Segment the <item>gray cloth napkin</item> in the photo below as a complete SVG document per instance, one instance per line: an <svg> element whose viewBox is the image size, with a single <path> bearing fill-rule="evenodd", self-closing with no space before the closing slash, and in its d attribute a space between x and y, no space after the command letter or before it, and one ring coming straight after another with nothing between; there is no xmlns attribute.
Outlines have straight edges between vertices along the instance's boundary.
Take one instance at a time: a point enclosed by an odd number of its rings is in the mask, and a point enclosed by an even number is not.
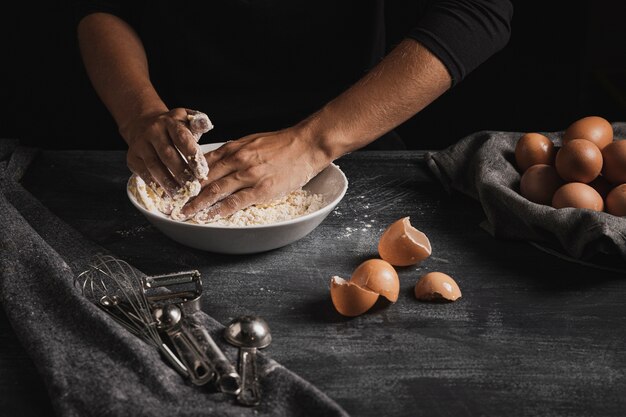
<svg viewBox="0 0 626 417"><path fill-rule="evenodd" d="M0 139L0 301L20 341L34 362L45 382L56 413L63 416L347 416L338 405L312 385L264 355L258 355L263 400L259 406L252 408L236 405L234 397L219 393L207 386L197 387L187 382L162 360L158 352L120 326L102 311L85 299L73 285L73 279L98 254L106 254L105 250L87 239L56 217L18 183L36 152L19 147L17 141ZM222 325L203 313L197 313L212 336L230 358L236 358L237 350L221 341Z"/></svg>
<svg viewBox="0 0 626 417"><path fill-rule="evenodd" d="M429 168L449 191L453 189L479 200L487 218L486 229L496 237L543 243L572 258L580 260L592 260L614 258L619 259L621 264L626 258L626 219L591 210L567 208L558 210L548 206L532 203L519 194L520 175L515 168L514 155L515 146L522 133L483 131L468 136L443 151L427 153L426 160ZM613 123L615 139L626 138L626 123ZM556 145L560 147L562 132L545 133Z"/></svg>

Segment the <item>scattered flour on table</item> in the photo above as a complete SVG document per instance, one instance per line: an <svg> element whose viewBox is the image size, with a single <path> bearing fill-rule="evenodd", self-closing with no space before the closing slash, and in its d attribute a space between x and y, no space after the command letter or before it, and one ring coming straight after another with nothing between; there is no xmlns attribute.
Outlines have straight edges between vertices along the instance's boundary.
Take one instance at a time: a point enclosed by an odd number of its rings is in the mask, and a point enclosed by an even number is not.
<svg viewBox="0 0 626 417"><path fill-rule="evenodd" d="M266 204L256 204L236 212L229 217L208 221L203 220L203 215L207 213L202 211L186 222L190 223L237 227L246 226L271 224L293 219L320 210L324 205L324 199L322 195L312 193L306 190L300 189ZM154 190L143 182L139 177L133 176L129 184L130 191L141 205L149 211L162 213L175 220L180 220L176 214L179 209L192 197L188 190L183 189L184 196L172 199L168 196L158 187Z"/></svg>

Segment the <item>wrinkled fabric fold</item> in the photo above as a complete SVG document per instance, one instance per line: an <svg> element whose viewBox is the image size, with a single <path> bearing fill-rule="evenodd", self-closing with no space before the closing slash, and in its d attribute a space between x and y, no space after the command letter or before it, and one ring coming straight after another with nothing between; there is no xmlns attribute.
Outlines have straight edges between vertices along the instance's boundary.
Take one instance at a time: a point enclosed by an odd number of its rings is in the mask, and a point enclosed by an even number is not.
<svg viewBox="0 0 626 417"><path fill-rule="evenodd" d="M467 136L443 151L427 153L426 160L430 169L448 191L456 190L478 200L481 204L488 221L486 229L496 237L544 243L575 259L589 260L599 256L614 256L626 261L626 218L613 216L607 213L574 208L555 209L549 206L532 203L519 194L520 175L515 168L514 155L515 145L523 133L484 131ZM615 140L626 139L626 123L613 123ZM556 145L560 147L562 131L545 133Z"/></svg>
<svg viewBox="0 0 626 417"><path fill-rule="evenodd" d="M317 388L264 355L259 355L261 382L264 397L260 406L251 409L237 405L233 397L219 393L209 386L196 387L186 381L163 361L157 351L121 327L102 311L85 299L73 284L74 277L98 254L107 254L106 250L90 241L55 216L18 183L37 151L18 147L16 141L0 140L0 297L0 301L17 336L39 371L46 385L56 413L63 416L308 416L346 416L345 411ZM237 350L221 341L222 325L204 313L198 313L200 320L230 359L235 361Z"/></svg>

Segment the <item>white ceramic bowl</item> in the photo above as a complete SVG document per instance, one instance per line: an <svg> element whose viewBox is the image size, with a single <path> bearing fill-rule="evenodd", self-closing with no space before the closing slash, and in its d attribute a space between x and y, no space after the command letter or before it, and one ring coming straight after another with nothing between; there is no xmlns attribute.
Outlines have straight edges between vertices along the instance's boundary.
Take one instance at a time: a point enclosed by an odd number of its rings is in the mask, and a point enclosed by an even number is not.
<svg viewBox="0 0 626 417"><path fill-rule="evenodd" d="M163 214L148 211L138 202L129 190L127 184L127 194L131 202L154 226L167 236L180 243L195 248L218 253L237 254L257 253L285 246L298 240L305 236L318 226L337 205L345 195L348 185L347 179L338 166L331 164L302 188L314 193L323 195L325 205L315 212L290 220L272 224L236 227L229 227L213 225L201 225L176 221L168 218ZM204 153L219 147L224 143L200 145Z"/></svg>

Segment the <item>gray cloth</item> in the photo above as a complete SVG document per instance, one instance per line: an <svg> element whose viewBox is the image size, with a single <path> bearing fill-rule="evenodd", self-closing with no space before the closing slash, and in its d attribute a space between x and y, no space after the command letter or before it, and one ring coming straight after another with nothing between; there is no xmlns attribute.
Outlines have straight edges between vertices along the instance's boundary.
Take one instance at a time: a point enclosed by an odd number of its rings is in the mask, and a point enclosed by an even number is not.
<svg viewBox="0 0 626 417"><path fill-rule="evenodd" d="M67 416L343 416L347 415L337 404L309 383L265 356L258 355L263 401L258 407L250 408L236 405L234 397L219 393L207 386L197 387L187 382L163 361L157 351L121 327L102 311L85 299L73 285L73 279L95 255L107 253L56 217L18 183L36 152L18 147L16 141L0 139L0 301L20 341L34 362L44 380L57 415ZM230 359L236 358L236 349L221 342L222 325L203 313L199 313L202 322Z"/></svg>
<svg viewBox="0 0 626 417"><path fill-rule="evenodd" d="M514 155L515 146L522 133L483 131L466 137L443 151L430 153L426 157L429 168L448 190L455 189L480 201L487 218L486 229L496 237L538 242L577 260L618 259L621 264L626 258L626 219L591 210L567 208L557 210L549 206L532 203L519 194L520 175L515 168ZM613 123L615 138L626 138L626 123ZM560 147L562 132L545 133L556 145Z"/></svg>

